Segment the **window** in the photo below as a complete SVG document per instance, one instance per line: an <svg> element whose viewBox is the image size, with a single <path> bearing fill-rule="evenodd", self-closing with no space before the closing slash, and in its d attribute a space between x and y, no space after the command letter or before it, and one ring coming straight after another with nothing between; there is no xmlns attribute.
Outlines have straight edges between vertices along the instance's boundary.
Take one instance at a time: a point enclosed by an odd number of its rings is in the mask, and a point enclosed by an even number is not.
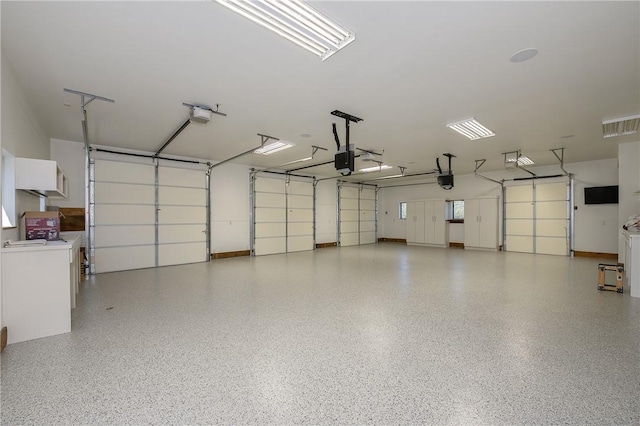
<svg viewBox="0 0 640 426"><path fill-rule="evenodd" d="M452 200L454 201L450 201L450 217L452 221L463 221L464 219L464 200Z"/></svg>
<svg viewBox="0 0 640 426"><path fill-rule="evenodd" d="M2 151L2 167L1 171L2 177L2 228L11 228L16 227L16 216L15 193L15 189L14 156L4 149Z"/></svg>
<svg viewBox="0 0 640 426"><path fill-rule="evenodd" d="M399 219L403 220L407 218L407 204L406 202L402 202L400 203L399 204L399 216L398 214Z"/></svg>

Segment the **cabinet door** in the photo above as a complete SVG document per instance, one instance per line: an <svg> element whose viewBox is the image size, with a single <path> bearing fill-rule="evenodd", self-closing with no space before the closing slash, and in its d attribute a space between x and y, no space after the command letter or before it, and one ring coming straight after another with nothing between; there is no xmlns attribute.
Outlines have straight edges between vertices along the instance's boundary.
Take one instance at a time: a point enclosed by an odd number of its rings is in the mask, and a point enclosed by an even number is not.
<svg viewBox="0 0 640 426"><path fill-rule="evenodd" d="M464 199L464 245L470 247L478 247L480 244L480 237L479 239L481 225L480 210L480 200L476 199Z"/></svg>
<svg viewBox="0 0 640 426"><path fill-rule="evenodd" d="M433 244L435 239L435 233L434 220L435 222L434 213L434 205L433 201L426 201L424 204L424 224L425 228L424 235L424 242L429 244Z"/></svg>
<svg viewBox="0 0 640 426"><path fill-rule="evenodd" d="M415 218L416 210L416 202L409 201L407 204L406 232L406 242L411 243L415 242L416 238L415 233L416 235L416 216Z"/></svg>
<svg viewBox="0 0 640 426"><path fill-rule="evenodd" d="M432 238L431 243L441 245L445 245L447 241L446 240L446 223L445 216L446 202L443 200L431 201L432 207L432 218L433 216L432 225Z"/></svg>
<svg viewBox="0 0 640 426"><path fill-rule="evenodd" d="M415 218L415 242L420 243L425 243L425 202L415 202L415 212L413 217Z"/></svg>
<svg viewBox="0 0 640 426"><path fill-rule="evenodd" d="M498 241L498 199L484 199L475 201L479 201L479 221L478 246L484 248L497 249Z"/></svg>

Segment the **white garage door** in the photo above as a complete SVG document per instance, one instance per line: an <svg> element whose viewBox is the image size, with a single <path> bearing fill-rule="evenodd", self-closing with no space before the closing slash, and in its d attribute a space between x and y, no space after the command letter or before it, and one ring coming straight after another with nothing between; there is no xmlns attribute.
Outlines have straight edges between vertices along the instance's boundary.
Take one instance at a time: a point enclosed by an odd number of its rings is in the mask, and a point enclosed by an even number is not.
<svg viewBox="0 0 640 426"><path fill-rule="evenodd" d="M94 192L94 215L93 244L95 248L94 264L96 273L153 267L156 263L155 258L155 166L150 162L145 164L103 160L95 160L93 170Z"/></svg>
<svg viewBox="0 0 640 426"><path fill-rule="evenodd" d="M505 249L509 251L543 254L570 255L570 203L570 185L567 181L558 183L540 184L539 183L523 186L511 186L505 188Z"/></svg>
<svg viewBox="0 0 640 426"><path fill-rule="evenodd" d="M207 261L206 238L206 196L206 176L203 170L197 170L173 167L160 160L158 171L158 266L174 265Z"/></svg>
<svg viewBox="0 0 640 426"><path fill-rule="evenodd" d="M339 200L339 246L349 246L363 244L370 244L376 242L376 192L374 187L356 186L340 183L338 184Z"/></svg>
<svg viewBox="0 0 640 426"><path fill-rule="evenodd" d="M262 255L312 250L314 246L314 223L313 182L309 180L297 180L290 178L288 182L284 177L267 177L256 174L253 179L253 255Z"/></svg>
<svg viewBox="0 0 640 426"><path fill-rule="evenodd" d="M158 166L158 183L156 200L155 166L152 161L128 162L100 159L95 159L93 169L93 220L94 272L98 273L207 261L206 238L206 184L204 171L172 167L164 164ZM158 208L158 225L156 234L156 201Z"/></svg>

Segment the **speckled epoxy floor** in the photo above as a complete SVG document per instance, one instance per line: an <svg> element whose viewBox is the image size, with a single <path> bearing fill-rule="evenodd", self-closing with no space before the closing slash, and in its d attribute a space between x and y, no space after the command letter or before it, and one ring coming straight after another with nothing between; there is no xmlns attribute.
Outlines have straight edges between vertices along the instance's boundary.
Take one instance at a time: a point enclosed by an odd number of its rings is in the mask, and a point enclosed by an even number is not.
<svg viewBox="0 0 640 426"><path fill-rule="evenodd" d="M519 254L421 248L387 243L376 245L263 257L220 260L210 263L99 275L84 283L73 319L73 333L8 346L2 356L2 424L332 424L571 424L640 424L640 299L596 289L598 260Z"/></svg>

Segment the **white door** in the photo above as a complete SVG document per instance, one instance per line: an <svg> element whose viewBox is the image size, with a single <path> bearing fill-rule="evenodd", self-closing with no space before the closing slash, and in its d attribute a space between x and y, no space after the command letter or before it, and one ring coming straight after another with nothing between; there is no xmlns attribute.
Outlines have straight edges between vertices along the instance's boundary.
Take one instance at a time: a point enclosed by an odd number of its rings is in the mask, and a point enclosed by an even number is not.
<svg viewBox="0 0 640 426"><path fill-rule="evenodd" d="M534 196L533 185L525 185L521 186L510 186L505 188L505 247L507 251L534 253Z"/></svg>
<svg viewBox="0 0 640 426"><path fill-rule="evenodd" d="M407 204L407 230L406 241L409 243L425 243L425 205L424 201L409 201Z"/></svg>
<svg viewBox="0 0 640 426"><path fill-rule="evenodd" d="M175 265L207 261L206 232L206 199L207 195L206 186L206 173L202 170L179 168L170 166L171 162L165 163L161 160L158 170L158 266Z"/></svg>
<svg viewBox="0 0 640 426"><path fill-rule="evenodd" d="M464 243L465 247L480 247L480 231L481 227L480 222L480 199L464 199Z"/></svg>
<svg viewBox="0 0 640 426"><path fill-rule="evenodd" d="M368 187L361 187L359 195L359 220L360 244L371 244L376 242L376 190Z"/></svg>
<svg viewBox="0 0 640 426"><path fill-rule="evenodd" d="M359 188L354 186L341 186L339 190L340 214L340 225L339 246L351 246L359 244Z"/></svg>
<svg viewBox="0 0 640 426"><path fill-rule="evenodd" d="M272 178L256 175L254 179L253 193L254 201L254 232L253 249L255 255L261 255L314 250L314 217L313 182L309 180L296 180L277 177Z"/></svg>
<svg viewBox="0 0 640 426"><path fill-rule="evenodd" d="M306 251L314 249L314 199L313 182L309 181L302 181L290 180L286 186L287 202L287 252Z"/></svg>
<svg viewBox="0 0 640 426"><path fill-rule="evenodd" d="M539 184L536 185L536 222L535 226L536 252L540 254L569 255L570 251L570 200L569 195L570 187L568 183L562 182L563 183Z"/></svg>
<svg viewBox="0 0 640 426"><path fill-rule="evenodd" d="M95 159L92 176L94 205L92 235L95 249L94 264L96 273L155 267L155 166L151 163L132 163Z"/></svg>
<svg viewBox="0 0 640 426"><path fill-rule="evenodd" d="M498 222L499 216L498 199L495 198L491 199L479 199L479 214L478 247L497 250L498 246ZM465 211L466 209L466 200L465 202Z"/></svg>
<svg viewBox="0 0 640 426"><path fill-rule="evenodd" d="M253 249L255 255L261 255L281 253L285 253L287 241L286 202L285 181L282 179L256 176L254 180L254 190L253 194L254 212L254 244Z"/></svg>
<svg viewBox="0 0 640 426"><path fill-rule="evenodd" d="M507 251L514 251L542 254L565 255L570 255L570 184L567 182L553 183L505 187L505 247Z"/></svg>

